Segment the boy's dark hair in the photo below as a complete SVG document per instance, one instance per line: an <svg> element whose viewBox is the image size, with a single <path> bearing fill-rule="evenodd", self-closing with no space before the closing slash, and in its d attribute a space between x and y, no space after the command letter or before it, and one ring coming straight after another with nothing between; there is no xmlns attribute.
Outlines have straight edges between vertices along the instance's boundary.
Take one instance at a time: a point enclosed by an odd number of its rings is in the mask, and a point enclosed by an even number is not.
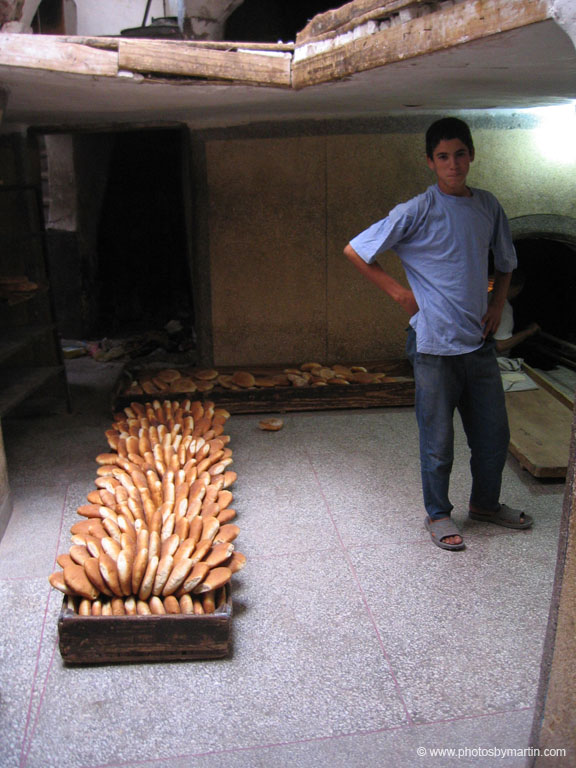
<svg viewBox="0 0 576 768"><path fill-rule="evenodd" d="M462 119L450 117L435 121L428 129L426 133L426 154L432 160L434 151L440 142L444 140L460 139L467 147L471 155L474 151L474 147L471 132L469 127Z"/></svg>

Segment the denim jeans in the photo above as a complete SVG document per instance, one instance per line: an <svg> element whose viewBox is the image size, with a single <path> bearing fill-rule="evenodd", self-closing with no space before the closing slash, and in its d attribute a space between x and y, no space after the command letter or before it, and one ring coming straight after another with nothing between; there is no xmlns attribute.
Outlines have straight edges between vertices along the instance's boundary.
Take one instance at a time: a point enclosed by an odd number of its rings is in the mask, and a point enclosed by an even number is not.
<svg viewBox="0 0 576 768"><path fill-rule="evenodd" d="M470 464L472 477L470 504L484 510L498 509L502 474L507 455L510 436L504 394L493 341L488 339L480 349L470 353L452 356L438 356L415 352L415 332L410 328L407 344L407 354L414 367L416 395L416 416L419 429L421 470L424 505L429 516L434 520L451 514L453 507L449 499L449 485L454 456L454 411L459 411L471 454Z"/></svg>

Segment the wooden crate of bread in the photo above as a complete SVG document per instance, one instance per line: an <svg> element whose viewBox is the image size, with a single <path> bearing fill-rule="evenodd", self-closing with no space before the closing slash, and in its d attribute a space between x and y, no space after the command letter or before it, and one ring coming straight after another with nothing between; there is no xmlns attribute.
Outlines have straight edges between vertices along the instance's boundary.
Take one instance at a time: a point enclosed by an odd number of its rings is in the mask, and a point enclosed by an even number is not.
<svg viewBox="0 0 576 768"><path fill-rule="evenodd" d="M222 590L222 601L211 614L178 614L135 616L79 616L77 606L70 607L66 597L58 621L59 648L62 659L69 664L130 663L180 661L222 658L228 656L231 630L232 602L229 589Z"/></svg>
<svg viewBox="0 0 576 768"><path fill-rule="evenodd" d="M410 406L414 404L414 384L412 370L407 360L391 360L367 365L304 363L296 366L225 368L171 368L160 365L145 367L126 367L115 391L114 406L119 407L135 400L140 401L152 397L180 397L183 391L189 397L207 397L231 413L252 413L302 411L341 408L359 408L393 406Z"/></svg>
<svg viewBox="0 0 576 768"><path fill-rule="evenodd" d="M70 550L56 558L61 569L49 575L51 585L66 595L58 624L61 656L68 663L148 661L221 657L227 655L232 605L230 588L232 575L245 566L246 558L234 548L239 531L230 488L237 476L230 468L232 453L224 427L230 413L211 402L183 400L134 403L116 414L112 427L105 432L110 451L96 456L98 467L95 487L77 511L81 519L72 525Z"/></svg>

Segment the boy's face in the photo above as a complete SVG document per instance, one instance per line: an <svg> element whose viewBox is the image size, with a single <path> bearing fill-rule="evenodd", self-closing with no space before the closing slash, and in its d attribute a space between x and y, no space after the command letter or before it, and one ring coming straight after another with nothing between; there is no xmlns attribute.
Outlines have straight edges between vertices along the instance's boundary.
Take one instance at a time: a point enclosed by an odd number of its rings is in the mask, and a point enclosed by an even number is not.
<svg viewBox="0 0 576 768"><path fill-rule="evenodd" d="M441 140L434 150L432 159L427 157L428 166L436 175L440 190L446 194L458 196L470 196L470 192L465 184L470 165L475 156L460 139Z"/></svg>

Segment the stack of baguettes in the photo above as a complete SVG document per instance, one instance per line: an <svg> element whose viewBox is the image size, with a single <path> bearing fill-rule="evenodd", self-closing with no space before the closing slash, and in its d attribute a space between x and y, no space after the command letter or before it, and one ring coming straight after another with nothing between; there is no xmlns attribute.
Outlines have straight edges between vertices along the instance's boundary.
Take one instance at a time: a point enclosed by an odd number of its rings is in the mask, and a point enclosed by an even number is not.
<svg viewBox="0 0 576 768"><path fill-rule="evenodd" d="M210 402L155 400L149 404L133 403L116 416L112 427L105 432L111 452L99 454L96 487L87 496L87 503L76 510L83 519L72 526L70 551L56 558L62 570L52 573L49 579L52 586L68 596L68 607L81 615L201 614L214 612L225 599L227 585L233 574L245 566L246 558L233 547L240 528L232 522L237 514L230 506L233 496L229 488L236 479L236 473L228 469L233 457L224 430L229 413Z"/></svg>

